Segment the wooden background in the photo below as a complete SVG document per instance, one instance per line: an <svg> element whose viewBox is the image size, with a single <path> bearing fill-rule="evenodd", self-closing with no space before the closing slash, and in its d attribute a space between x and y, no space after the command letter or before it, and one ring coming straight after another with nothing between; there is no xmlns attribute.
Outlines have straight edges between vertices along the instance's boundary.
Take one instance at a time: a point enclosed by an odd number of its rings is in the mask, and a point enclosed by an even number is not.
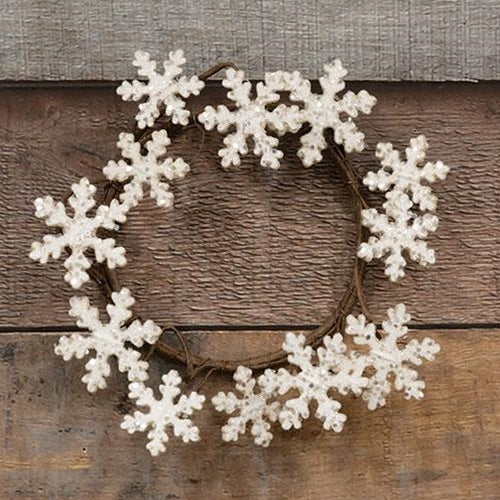
<svg viewBox="0 0 500 500"><path fill-rule="evenodd" d="M146 2L6 1L0 17L0 117L0 412L0 499L249 499L445 499L497 500L500 496L500 278L499 235L500 86L496 81L473 83L448 81L499 78L498 2L436 1L321 2L237 1L220 2ZM443 348L436 362L420 368L428 387L423 402L407 402L394 393L385 408L369 413L361 401L349 398L342 401L349 419L341 436L325 432L313 418L300 431L279 432L268 449L257 448L247 436L235 444L222 443L219 433L224 418L207 406L196 418L203 441L188 446L173 438L166 453L154 460L145 449L145 435L129 435L118 428L123 415L130 411L124 378L114 375L108 389L90 396L81 381L83 362L64 362L52 353L58 335L75 330L67 311L70 292L60 260L43 267L27 259L30 242L46 233L44 225L33 216L32 199L46 193L58 198L83 175L97 180L105 163L116 154L116 134L133 126L134 104L124 103L114 94L114 79L134 76L128 60L137 47L159 54L172 47L184 46L192 57L191 69L202 70L221 59L233 59L255 77L274 67L302 68L313 78L330 55L341 55L353 79L384 80L351 83L353 89L366 88L380 100L373 114L358 121L367 136L368 150L352 159L360 173L375 167L372 157L376 141L389 140L402 150L415 134L426 133L430 144L429 158L443 160L453 168L446 182L438 184L440 228L429 240L437 252L438 263L426 270L410 264L406 279L394 285L384 279L381 264L370 265L365 285L370 308L379 321L388 307L404 300L412 314L416 337L433 336ZM296 160L297 138L287 139L287 154L280 172L265 171L249 156L240 168L224 173L216 162L222 136L192 129L172 146L192 166L192 173L175 188L176 208L168 214L148 202L134 210L118 239L126 248L129 264L123 281L136 294L142 314L161 323L173 322L183 329L193 349L219 357L262 353L279 346L285 331L305 329L321 321L335 304L348 278L355 248L352 210L348 193L338 173L326 162L306 171ZM223 96L215 83L190 105L195 110ZM209 396L231 384L227 377L213 376L203 390ZM153 382L172 365L155 357ZM104 307L94 284L82 290Z"/></svg>
<svg viewBox="0 0 500 500"><path fill-rule="evenodd" d="M336 56L349 63L350 77L356 80L414 80L437 81L462 80L492 80L500 78L500 45L499 41L500 3L495 0L176 0L2 0L2 12L0 16L0 67L4 80L114 80L131 76L130 56L137 49L147 50L158 57L175 48L183 48L188 56L188 71L200 72L217 61L230 60L244 68L250 78L261 78L265 70L302 70L310 79L319 77L324 63Z"/></svg>

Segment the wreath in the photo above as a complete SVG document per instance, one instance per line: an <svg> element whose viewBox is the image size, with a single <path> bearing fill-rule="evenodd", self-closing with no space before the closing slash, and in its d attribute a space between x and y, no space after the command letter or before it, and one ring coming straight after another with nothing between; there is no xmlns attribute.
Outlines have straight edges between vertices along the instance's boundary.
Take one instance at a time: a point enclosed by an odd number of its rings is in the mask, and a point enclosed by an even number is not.
<svg viewBox="0 0 500 500"><path fill-rule="evenodd" d="M268 447L272 439L271 424L278 421L283 429L300 428L312 409L325 428L340 433L346 421L337 394L361 396L371 411L384 405L392 387L402 392L406 399L423 397L424 384L415 368L425 360L432 361L440 346L430 338L400 342L407 335L410 318L403 303L389 309L380 328L372 322L364 300L362 282L366 262L383 258L387 277L394 282L403 277L408 258L424 265L435 263L435 252L426 244L426 237L437 229L436 198L429 184L444 179L450 169L441 162L426 162L427 141L422 135L411 140L404 160L390 143L379 143L375 152L381 166L360 180L347 154L364 150L364 136L353 120L361 113L369 114L377 100L366 91L344 92L346 71L338 60L324 66L324 74L319 81L321 93L314 93L311 83L298 72L271 71L253 88L242 72L230 63L217 65L199 76L183 77L184 54L181 50L170 53L161 74L147 52L136 52L134 62L141 80L125 81L116 90L124 100L138 101L137 130L133 133L121 133L117 144L122 157L105 165L103 173L108 182L104 198L96 209L96 188L86 177L72 185L70 194L57 203L51 196L35 199L35 215L58 232L44 236L42 242L33 242L30 257L42 263L64 256L65 279L73 289L79 289L92 278L106 296L108 321L103 321L86 296L71 297L69 313L83 331L59 338L54 351L65 360L88 358L82 379L90 393L106 388L111 371L110 358L116 358L119 371L127 374L129 396L139 409L124 418L121 427L129 432L147 431L147 447L153 456L165 451L169 430L186 442L200 440L199 430L191 416L203 406L206 397L197 391L183 394L179 372L173 368L164 375L156 393L147 386L149 359L153 352L178 360L185 365L185 379L209 375L215 371L234 372L235 392L219 392L210 399L216 410L231 415L221 429L223 441L235 441L249 429L256 444ZM223 169L240 165L241 157L248 154L250 141L262 167L278 169L284 153L279 148L279 138L285 134L301 134L298 155L305 167L311 167L327 155L343 175L351 192L356 215L357 253L350 281L336 308L321 326L305 335L288 333L280 351L241 360L215 360L191 353L181 333L173 326L162 327L133 311L134 299L129 289L122 286L116 269L126 266L125 250L114 239L127 216L148 193L160 207L171 208L174 200L169 183L181 181L191 168L182 158L173 159L167 155L172 136L196 121L225 135L219 154ZM186 107L186 99L200 94L208 78L225 69L224 85L230 103L207 107L195 118ZM386 194L381 208L369 207L361 186ZM164 340L166 332L178 339L176 347ZM357 305L362 313L356 316L351 313Z"/></svg>

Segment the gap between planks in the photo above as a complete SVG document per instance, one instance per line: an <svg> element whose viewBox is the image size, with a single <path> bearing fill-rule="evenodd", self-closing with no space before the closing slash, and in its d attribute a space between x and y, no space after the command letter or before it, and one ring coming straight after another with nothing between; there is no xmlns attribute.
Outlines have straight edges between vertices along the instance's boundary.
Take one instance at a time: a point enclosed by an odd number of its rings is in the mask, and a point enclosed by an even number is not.
<svg viewBox="0 0 500 500"><path fill-rule="evenodd" d="M49 90L56 89L88 89L101 88L114 90L121 84L123 80L112 80L100 81L96 80L84 81L79 80L65 81L42 81L26 80L20 81L4 80L0 80L0 90L20 90L43 89ZM375 80L347 80L350 87L383 85L388 87L393 86L400 86L406 84L413 86L417 86L442 87L444 84L448 87L475 87L481 85L494 85L500 83L499 79L483 80L447 81L391 81L383 82ZM205 82L205 89L220 88L224 73L222 72L218 75ZM249 79L253 86L261 80L255 79ZM310 81L316 85L319 80L313 80Z"/></svg>
<svg viewBox="0 0 500 500"><path fill-rule="evenodd" d="M314 324L283 324L261 325L195 325L174 325L176 329L183 333L198 332L230 331L239 332L272 332L295 331L308 331L313 330L320 325ZM12 325L0 326L0 335L8 335L14 333L25 333L55 335L74 332L84 332L88 331L71 324L62 325L42 326L18 326ZM408 326L410 330L421 331L453 330L457 331L472 330L491 330L500 329L500 323L438 323L416 324L409 323ZM377 324L377 328L381 328L381 324Z"/></svg>

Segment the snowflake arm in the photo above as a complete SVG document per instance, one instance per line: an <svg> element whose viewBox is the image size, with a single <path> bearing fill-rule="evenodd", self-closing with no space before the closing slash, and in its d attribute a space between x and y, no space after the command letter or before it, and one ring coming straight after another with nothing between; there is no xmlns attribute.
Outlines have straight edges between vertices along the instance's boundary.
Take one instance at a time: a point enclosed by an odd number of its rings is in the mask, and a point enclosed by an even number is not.
<svg viewBox="0 0 500 500"><path fill-rule="evenodd" d="M400 192L392 192L383 206L385 213L379 213L375 208L362 210L362 224L369 229L372 234L366 242L361 243L357 253L359 257L369 262L375 258L379 259L385 256L385 274L394 282L405 275L404 270L407 262L402 252L407 252L410 259L422 265L433 264L435 260L434 250L429 248L424 240L429 234L437 229L438 217L432 214L426 214L417 217L411 210L413 204L408 195Z"/></svg>
<svg viewBox="0 0 500 500"><path fill-rule="evenodd" d="M166 450L165 444L170 440L166 428L172 427L175 437L181 437L184 443L199 440L199 430L188 417L192 416L195 410L200 410L205 400L204 396L194 392L187 396L181 393L179 386L182 380L177 371L172 370L167 374L162 376L162 383L159 387L162 399L156 399L151 388L146 388L142 382L134 382L129 385L129 397L136 401L136 406L149 407L148 411L135 411L133 415L126 415L120 427L130 433L138 431L143 432L148 430L147 436L149 441L146 447L152 455L156 456Z"/></svg>
<svg viewBox="0 0 500 500"><path fill-rule="evenodd" d="M144 101L139 104L139 111L136 117L137 123L139 128L151 127L160 115L161 110L163 106L165 115L171 117L174 124L187 125L190 113L185 107L184 99L192 95L198 95L204 86L204 82L193 76L189 78L181 76L182 68L186 61L182 49L169 53L169 59L164 62L164 74L156 73L156 62L150 60L150 55L146 52L136 51L133 65L138 67L138 75L147 79L146 83L135 80L131 82L125 81L118 87L117 92L125 101Z"/></svg>
<svg viewBox="0 0 500 500"><path fill-rule="evenodd" d="M251 423L251 433L256 444L266 447L270 444L273 436L270 430L271 426L270 422L275 422L278 418L280 407L280 403L276 401L268 402L274 395L273 391L268 392L261 387L258 393L254 392L257 382L252 376L253 371L240 365L233 376L236 383L236 389L242 396L241 400L234 392L220 392L212 398L212 403L217 411L227 413L228 415L238 412L237 416L230 417L227 422L222 428L222 439L227 442L232 441L237 441L239 436L245 434L247 423Z"/></svg>
<svg viewBox="0 0 500 500"><path fill-rule="evenodd" d="M128 207L113 200L110 206L103 205L98 208L94 217L90 217L87 213L95 205L94 196L96 189L86 178L82 178L79 183L71 185L73 193L68 202L73 211L73 217L69 216L63 203L54 201L51 196L35 199L35 216L46 221L47 226L59 228L61 234L44 236L43 242L34 242L31 247L30 258L45 264L50 257L58 260L65 249L70 249L70 254L65 260L64 265L67 271L65 279L73 288L77 289L90 278L87 272L92 263L85 254L87 250L93 250L97 261L102 262L106 261L109 268L121 267L126 264L124 248L116 246L113 238L102 238L97 236L98 229L102 228L112 230L116 229L118 223L125 223Z"/></svg>
<svg viewBox="0 0 500 500"><path fill-rule="evenodd" d="M338 95L345 87L344 79L347 73L338 59L331 64L324 65L325 74L319 79L323 94L314 94L311 89L311 83L302 77L299 72L287 73L288 86L291 90L290 97L292 101L299 101L303 103L302 116L303 123L308 123L311 128L309 132L301 137L301 147L298 154L305 166L310 166L322 160L322 152L327 145L324 135L325 130L332 129L334 133L334 139L336 143L343 146L347 152L361 152L364 148L364 134L359 131L353 119L357 117L360 113L369 114L376 102L376 98L364 90L356 94L348 90L340 99Z"/></svg>
<svg viewBox="0 0 500 500"><path fill-rule="evenodd" d="M116 162L111 160L103 170L105 176L110 180L126 183L124 190L119 199L127 206L136 206L144 196L143 185L149 185L151 198L155 199L158 205L170 208L173 204L173 195L169 190L169 185L166 181L184 178L189 169L188 165L180 158L173 160L169 157L165 158L167 147L171 142L165 129L152 132L151 140L145 144L146 154L141 154L141 144L135 141L134 135L129 133L121 133L117 145L122 151L123 158Z"/></svg>
<svg viewBox="0 0 500 500"><path fill-rule="evenodd" d="M424 382L418 379L418 372L411 367L411 365L420 365L423 358L430 361L434 360L434 356L440 349L438 344L429 337L420 342L413 338L402 350L398 345L398 341L407 335L409 329L406 325L411 318L403 304L399 304L393 308L388 309L388 319L382 323L383 335L378 339L376 332L376 326L372 323L367 323L364 315L360 315L356 318L352 314L347 317L346 333L352 335L355 343L361 345L366 345L369 349L367 356L367 366L373 367L374 373L370 378L367 386L363 391L362 397L367 403L369 409L373 410L381 406L385 405L387 396L391 389L391 375L396 390L404 391L404 397L408 399L412 398L419 399L423 397Z"/></svg>
<svg viewBox="0 0 500 500"><path fill-rule="evenodd" d="M143 381L147 379L148 363L140 359L140 352L126 345L130 343L139 348L146 343L153 344L160 337L161 329L155 323L149 320L144 323L136 320L127 326L123 326L132 316L131 308L135 301L127 288L123 288L119 291L112 294L112 302L106 307L110 322L103 324L99 319L99 314L97 308L91 307L88 297L73 297L70 301L70 315L77 318L77 326L88 329L88 335L78 333L61 337L55 347L55 353L67 361L74 357L80 360L92 351L96 353L85 366L87 372L82 379L90 393L106 387L106 378L110 375L111 369L109 362L111 357L115 357L118 362L119 371L127 372L129 381Z"/></svg>

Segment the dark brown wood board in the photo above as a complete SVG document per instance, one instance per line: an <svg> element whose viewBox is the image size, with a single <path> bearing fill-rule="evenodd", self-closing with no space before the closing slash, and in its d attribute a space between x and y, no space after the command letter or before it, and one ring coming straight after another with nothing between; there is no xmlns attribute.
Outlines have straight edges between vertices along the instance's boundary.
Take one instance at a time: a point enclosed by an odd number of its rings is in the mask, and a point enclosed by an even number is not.
<svg viewBox="0 0 500 500"><path fill-rule="evenodd" d="M423 365L420 370L428 384L425 400L418 402L405 402L399 393L392 394L386 407L369 413L362 401L348 398L342 402L349 418L341 435L323 431L320 422L310 419L300 431L277 431L269 449L256 447L247 436L235 444L223 444L219 434L223 418L208 406L195 417L203 438L199 443L187 445L172 438L165 453L154 460L145 448L144 434L129 435L118 427L124 415L130 408L125 397L126 385L123 376L111 381L109 388L94 395L89 394L79 379L83 372L82 362L66 362L54 357L52 350L57 334L25 334L14 332L0 337L0 371L3 382L0 391L2 411L0 471L1 499L19 499L126 500L204 499L209 500L242 499L395 499L441 500L445 498L480 500L497 500L500 490L500 344L497 331L438 330L429 332L442 346L442 352L435 363ZM230 387L229 380L213 376L203 390L208 394ZM262 333L246 332L248 352L262 348ZM153 362L155 375L169 368L165 362ZM225 334L210 333L223 340Z"/></svg>
<svg viewBox="0 0 500 500"><path fill-rule="evenodd" d="M5 87L0 90L0 325L1 410L0 498L12 499L264 499L361 498L426 500L449 498L486 500L500 498L500 382L499 233L500 207L500 84L361 84L380 99L372 115L359 120L367 135L368 151L352 159L360 173L376 166L372 156L376 142L388 140L403 150L411 136L425 132L430 144L429 159L443 159L452 169L447 181L438 184L440 227L429 243L437 250L437 263L426 270L410 264L406 279L394 285L384 278L381 263L370 264L366 282L367 299L376 320L382 320L387 307L405 301L419 329L416 336L433 335L443 347L437 361L420 369L428 387L423 402L404 402L399 394L392 395L386 408L368 413L361 400L345 400L348 422L341 436L322 432L320 423L310 420L300 432L278 432L269 450L258 449L246 438L234 445L223 443L218 436L223 418L207 406L197 418L203 440L189 446L172 439L165 455L153 460L146 451L144 435L128 436L118 425L128 408L124 379L117 374L106 391L90 396L80 381L83 362L64 363L51 352L58 333L73 327L67 312L71 291L62 279L64 272L60 260L44 267L27 259L30 242L43 236L47 228L33 216L33 199L44 194L60 197L83 175L96 180L107 160L117 156L116 134L133 126L134 106L120 101L111 85ZM236 356L262 353L279 345L285 326L318 324L335 304L348 278L355 250L352 206L341 177L328 161L306 170L295 157L297 139L289 139L283 168L275 173L264 170L249 156L240 168L225 172L217 166L217 152L223 136L193 128L172 145L192 166L191 174L175 186L176 207L168 214L148 201L133 211L117 240L126 247L129 263L121 275L139 301L138 308L144 317L191 327L188 337L193 348L215 356ZM212 375L203 391L209 396L230 385L228 378ZM191 103L194 109L221 97L220 91L210 87L204 99ZM93 284L83 288L100 307L104 304ZM154 360L156 374L167 369L165 361ZM382 201L378 195L370 195L374 204Z"/></svg>
<svg viewBox="0 0 500 500"><path fill-rule="evenodd" d="M129 261L123 281L136 294L142 313L155 320L180 324L318 324L336 302L348 278L355 253L353 215L350 198L340 175L328 161L311 169L304 169L295 155L297 139L286 142L287 155L280 172L264 171L250 155L241 167L226 173L219 168L217 154L223 136L214 132L204 135L195 127L177 141L175 150L191 163L192 173L175 186L176 208L168 214L148 201L132 212L118 240L126 248ZM427 268L411 265L405 281L393 284L383 277L382 263L371 264L366 282L367 296L375 317L382 318L386 307L403 300L419 323L482 323L499 321L498 256L500 176L496 175L500 151L500 94L495 84L372 84L367 86L380 100L372 116L359 120L367 135L369 150L353 159L360 173L377 165L372 153L378 140L391 140L402 150L414 135L425 132L430 143L429 158L446 160L452 170L446 182L438 184L440 228L429 240L437 253L437 265ZM83 174L98 181L108 159L118 156L115 146L118 133L131 127L135 106L122 103L111 88L63 88L1 91L0 115L6 118L0 129L1 188L0 237L3 265L0 269L0 324L6 326L45 326L68 324L67 301L72 292L62 280L65 271L59 261L44 267L27 259L31 240L40 239L47 229L33 214L33 198L49 194L59 199ZM218 99L216 89L204 99ZM372 202L381 204L383 198L375 195Z"/></svg>

